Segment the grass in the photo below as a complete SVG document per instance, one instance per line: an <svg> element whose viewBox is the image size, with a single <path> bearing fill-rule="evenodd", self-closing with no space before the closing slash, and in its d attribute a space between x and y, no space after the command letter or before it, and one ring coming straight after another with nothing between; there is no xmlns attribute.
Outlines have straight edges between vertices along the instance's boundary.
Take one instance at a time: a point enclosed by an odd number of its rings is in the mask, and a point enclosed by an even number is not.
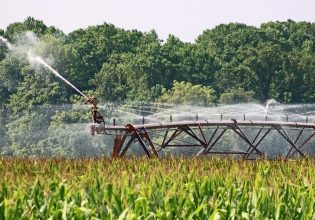
<svg viewBox="0 0 315 220"><path fill-rule="evenodd" d="M223 158L179 158L151 159L131 158L122 160L94 159L38 159L16 158L1 158L0 163L0 219L168 219L310 219L315 218L315 210L314 205L315 159L306 159L287 161L282 160L270 161L266 160L248 161Z"/></svg>

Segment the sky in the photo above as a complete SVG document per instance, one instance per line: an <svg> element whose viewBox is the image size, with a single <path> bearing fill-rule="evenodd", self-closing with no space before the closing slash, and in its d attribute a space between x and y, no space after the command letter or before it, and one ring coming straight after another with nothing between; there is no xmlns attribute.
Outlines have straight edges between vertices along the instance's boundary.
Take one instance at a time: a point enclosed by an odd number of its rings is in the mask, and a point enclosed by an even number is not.
<svg viewBox="0 0 315 220"><path fill-rule="evenodd" d="M142 31L156 30L160 38L164 40L167 39L168 35L172 34L187 42L193 42L204 30L213 28L220 24L233 22L244 23L248 25L260 26L263 23L270 21L285 21L289 19L296 21L302 21L315 22L315 0L154 0L49 0L0 0L0 28L4 29L11 23L24 21L29 15L42 21L49 26L54 26L67 33L79 28L85 28L91 25L101 24L105 22L114 24L115 26L126 29L136 29Z"/></svg>

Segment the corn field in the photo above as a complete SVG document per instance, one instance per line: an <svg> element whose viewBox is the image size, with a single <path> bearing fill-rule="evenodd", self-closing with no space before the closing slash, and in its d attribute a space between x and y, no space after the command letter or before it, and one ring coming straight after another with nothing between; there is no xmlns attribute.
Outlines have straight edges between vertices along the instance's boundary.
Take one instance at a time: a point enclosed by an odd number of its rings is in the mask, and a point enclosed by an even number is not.
<svg viewBox="0 0 315 220"><path fill-rule="evenodd" d="M151 159L131 158L122 160L96 159L43 159L1 158L0 163L0 219L315 219L314 199L315 159L308 159L288 161L281 160L271 161L266 160L248 161L224 158L177 158Z"/></svg>

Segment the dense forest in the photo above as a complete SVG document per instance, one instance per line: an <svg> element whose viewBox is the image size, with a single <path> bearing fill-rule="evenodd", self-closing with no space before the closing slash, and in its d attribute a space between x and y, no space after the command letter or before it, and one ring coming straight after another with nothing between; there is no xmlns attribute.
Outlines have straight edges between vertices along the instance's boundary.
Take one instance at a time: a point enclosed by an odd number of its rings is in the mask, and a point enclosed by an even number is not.
<svg viewBox="0 0 315 220"><path fill-rule="evenodd" d="M143 32L136 30L125 30L108 23L77 30L67 34L55 27L48 27L42 21L29 17L23 22L12 23L4 30L0 30L0 35L9 40L13 45L17 45L18 51L11 51L4 42L0 42L0 125L0 146L31 146L39 141L33 135L27 139L27 131L34 131L43 118L47 119L47 127L38 129L38 134L54 125L81 120L83 116L73 113L67 115L67 108L49 115L44 106L82 103L83 101L73 89L55 77L43 68L35 67L23 53L23 48L32 48L32 52L46 60L55 69L89 95L94 95L102 102L167 102L176 104L205 105L213 103L229 104L239 102L264 102L272 97L282 103L306 103L315 102L315 23L290 21L283 22L269 22L257 27L237 23L223 24L205 31L198 36L194 43L187 43L170 34L166 41L160 39L155 31ZM35 105L42 109L40 113L33 111ZM49 143L54 143L50 136Z"/></svg>

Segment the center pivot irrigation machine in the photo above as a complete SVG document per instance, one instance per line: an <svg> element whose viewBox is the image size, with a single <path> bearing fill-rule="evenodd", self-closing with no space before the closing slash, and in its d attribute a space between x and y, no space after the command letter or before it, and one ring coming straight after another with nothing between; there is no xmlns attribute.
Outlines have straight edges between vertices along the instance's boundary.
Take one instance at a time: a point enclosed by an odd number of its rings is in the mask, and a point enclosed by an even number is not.
<svg viewBox="0 0 315 220"><path fill-rule="evenodd" d="M118 125L105 125L105 121L102 115L98 111L97 103L95 97L88 97L87 103L93 104L92 111L94 124L91 127L91 135L100 134L115 135L112 153L112 158L122 157L128 154L128 149L137 148L137 154L144 155L148 157L160 157L171 152L175 154L183 149L190 149L190 155L200 156L205 155L231 155L240 156L246 159L253 159L261 157L280 157L289 158L304 157L310 152L306 150L313 146L307 146L315 135L315 124L307 122L303 123L299 122L265 121L259 121L243 120L238 121L234 119L228 120L198 120L198 116L195 121L182 121L163 123L145 124L143 119L143 124L128 124L124 126ZM235 142L235 139L239 139L236 142L237 147L227 147L230 142ZM223 138L226 134L229 138ZM268 152L272 152L269 156Z"/></svg>

